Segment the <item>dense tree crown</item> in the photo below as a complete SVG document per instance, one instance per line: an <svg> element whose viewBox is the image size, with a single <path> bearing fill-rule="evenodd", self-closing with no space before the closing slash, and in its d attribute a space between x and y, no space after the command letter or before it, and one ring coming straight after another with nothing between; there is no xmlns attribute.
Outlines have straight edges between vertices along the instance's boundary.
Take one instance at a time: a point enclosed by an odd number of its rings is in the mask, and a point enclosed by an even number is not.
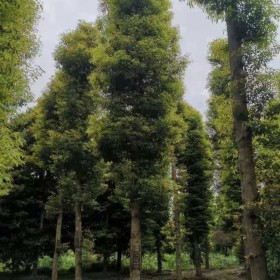
<svg viewBox="0 0 280 280"><path fill-rule="evenodd" d="M163 1L159 4L155 1L134 2L130 1L105 1L104 4L108 10L103 21L106 39L102 39L102 44L94 51L94 62L98 65L97 70L92 77L92 82L95 86L99 85L104 96L104 102L108 112L108 119L101 142L101 148L105 157L116 162L129 164L135 178L133 185L136 197L140 194L141 189L148 183L144 180L156 174L160 167L155 165L168 153L168 145L171 141L170 126L168 118L172 111L176 110L176 105L182 97L183 91L183 86L180 78L183 72L185 63L181 56L178 41L178 32L171 24L172 16L169 1Z"/></svg>

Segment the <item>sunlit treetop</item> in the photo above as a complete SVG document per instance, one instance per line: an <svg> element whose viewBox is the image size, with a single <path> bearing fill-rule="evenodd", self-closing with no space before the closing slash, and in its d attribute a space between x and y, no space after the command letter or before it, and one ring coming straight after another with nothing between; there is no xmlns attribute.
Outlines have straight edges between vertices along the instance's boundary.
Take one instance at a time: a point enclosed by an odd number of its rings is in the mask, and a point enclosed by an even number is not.
<svg viewBox="0 0 280 280"><path fill-rule="evenodd" d="M154 15L162 13L163 10L171 9L171 5L170 1L166 0L160 0L162 1L154 0L145 0L139 1L131 0L127 1L119 0L102 0L100 4L101 10L106 11L109 6L114 8L110 11L120 18L129 16L137 14L144 16Z"/></svg>
<svg viewBox="0 0 280 280"><path fill-rule="evenodd" d="M77 78L86 78L92 70L93 66L91 62L91 52L92 48L96 47L97 30L94 24L81 21L78 25L77 29L67 33L63 34L61 38L60 43L55 51L54 58L57 63L57 67L64 70L70 75L74 76Z"/></svg>

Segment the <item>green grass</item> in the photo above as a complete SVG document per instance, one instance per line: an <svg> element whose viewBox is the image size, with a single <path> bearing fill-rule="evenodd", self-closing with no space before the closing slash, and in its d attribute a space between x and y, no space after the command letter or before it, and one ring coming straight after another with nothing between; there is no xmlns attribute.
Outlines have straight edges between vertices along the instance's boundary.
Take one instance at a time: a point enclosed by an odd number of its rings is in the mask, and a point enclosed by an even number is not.
<svg viewBox="0 0 280 280"><path fill-rule="evenodd" d="M221 254L213 253L210 256L210 265L211 269L218 269L218 270L235 267L239 265L238 260L235 256L225 256ZM66 272L73 269L75 264L74 254L72 250L68 251L59 258L59 266L60 272ZM157 259L155 254L145 254L143 260L142 267L144 271L150 271L152 272L157 270ZM164 254L163 266L163 270L168 271L174 271L176 267L175 254ZM40 259L39 262L39 267L41 270L50 271L52 268L52 258L47 256ZM88 254L84 258L84 267L88 268L95 264L98 264L97 257L96 255ZM188 254L184 253L182 256L182 262L183 270L190 270L194 269L193 265ZM127 268L129 267L129 258L124 256L123 261L123 266ZM4 265L0 263L0 272L4 272ZM112 264L115 260L112 256L111 260Z"/></svg>
<svg viewBox="0 0 280 280"><path fill-rule="evenodd" d="M72 250L68 250L67 253L63 254L59 259L59 269L62 271L67 271L71 269L75 266L75 258L74 253ZM39 262L39 268L42 269L51 269L52 267L52 263L53 259L48 256L45 257L40 259Z"/></svg>
<svg viewBox="0 0 280 280"><path fill-rule="evenodd" d="M225 256L221 254L213 253L211 254L210 255L210 267L213 269L223 269L228 268L235 267L239 265L238 260L235 256ZM143 270L148 271L156 271L157 269L157 259L155 254L149 254L144 256L142 266ZM163 266L163 270L165 270L172 271L176 269L176 263L175 254L165 254L164 257ZM194 267L190 258L188 254L182 254L182 264L183 270L190 270L194 269ZM129 266L129 258L125 258L122 263L126 266Z"/></svg>
<svg viewBox="0 0 280 280"><path fill-rule="evenodd" d="M225 256L221 254L211 254L210 257L210 267L214 269L223 269L228 268L235 267L240 265L238 258L234 256Z"/></svg>
<svg viewBox="0 0 280 280"><path fill-rule="evenodd" d="M0 263L0 272L4 272L5 268L4 264Z"/></svg>

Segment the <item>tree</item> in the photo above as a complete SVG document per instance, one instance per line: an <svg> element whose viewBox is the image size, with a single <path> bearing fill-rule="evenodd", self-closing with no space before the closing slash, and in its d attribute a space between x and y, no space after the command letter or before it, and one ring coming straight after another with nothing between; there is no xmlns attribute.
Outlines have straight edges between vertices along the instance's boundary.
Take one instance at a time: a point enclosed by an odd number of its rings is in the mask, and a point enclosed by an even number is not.
<svg viewBox="0 0 280 280"><path fill-rule="evenodd" d="M86 219L88 228L94 233L95 244L94 249L96 253L103 255L103 270L108 271L108 259L113 253L117 253L116 267L118 271L121 271L122 265L122 256L124 252L126 252L129 246L130 224L130 212L126 209L116 193L116 184L109 174L109 181L106 183L108 187L104 193L98 197L97 201L99 206L96 211ZM92 224L92 220L96 221Z"/></svg>
<svg viewBox="0 0 280 280"><path fill-rule="evenodd" d="M101 45L94 51L94 61L97 66L96 72L92 77L92 84L104 99L104 104L108 114L101 141L100 148L106 160L115 162L115 170L118 175L117 188L121 190L131 213L131 221L130 278L134 280L140 279L141 269L141 214L151 199L159 190L158 181L162 180L162 173L168 175L168 164L166 159L169 154L169 144L171 140L169 114L175 110L178 102L182 98L183 88L181 79L185 64L184 60L181 56L178 41L178 32L171 24L172 16L170 9L170 2L166 0L159 2L150 0L142 1L122 1L118 0L110 1L101 1L105 10L102 22L102 28L105 32Z"/></svg>
<svg viewBox="0 0 280 280"><path fill-rule="evenodd" d="M182 116L187 125L187 129L185 132L184 139L186 143L185 147L182 152L178 156L178 163L184 167L187 173L187 183L184 184L182 189L185 194L185 197L183 201L184 205L185 223L188 240L189 240L191 249L191 256L194 262L197 277L202 277L201 264L201 251L208 237L209 231L209 223L211 220L211 213L210 209L211 195L210 187L212 178L212 174L211 149L209 140L202 122L201 115L189 105L183 104L179 110Z"/></svg>
<svg viewBox="0 0 280 280"><path fill-rule="evenodd" d="M231 235L235 243L242 246L243 241L240 240L242 216L241 203L241 186L238 168L238 154L236 144L234 140L234 132L232 110L231 104L229 99L230 95L230 76L228 52L228 44L226 39L217 39L211 43L209 53L208 59L212 66L212 70L209 76L208 84L210 92L209 107L207 117L207 125L214 150L213 154L216 168L216 174L215 178L217 195L216 200L216 208L217 210L215 214L217 231L221 230ZM243 260L243 255L239 258Z"/></svg>
<svg viewBox="0 0 280 280"><path fill-rule="evenodd" d="M279 182L279 150L280 116L280 104L279 93L273 100L271 100L265 110L264 116L258 126L255 133L255 139L254 143L256 148L257 167L258 181L262 188L260 192L262 200L261 198L260 210L263 223L264 241L267 248L267 256L270 279L278 279L280 275L280 269L278 260L280 252L279 249L279 231L280 225L278 221L279 213L279 197L280 193Z"/></svg>
<svg viewBox="0 0 280 280"><path fill-rule="evenodd" d="M256 212L256 203L258 199L258 194L256 180L256 176L252 145L252 130L250 126L250 121L248 109L249 95L250 88L245 87L249 80L253 85L252 77L246 73L246 64L249 56L257 50L257 54L263 54L262 50L268 47L275 38L276 26L275 20L278 16L279 8L274 0L261 1L257 0L253 1L246 0L239 2L235 1L195 0L190 3L195 3L202 6L209 14L215 18L221 18L225 20L227 25L231 79L231 96L235 135L238 153L238 158L241 181L243 209L243 221L245 250L249 276L252 280L259 279L268 279L265 255L265 251L262 243L262 239L259 222ZM265 65L267 57L259 60L259 65L254 66L259 69ZM255 89L250 89L253 94Z"/></svg>
<svg viewBox="0 0 280 280"><path fill-rule="evenodd" d="M54 202L53 206L57 207L57 217L56 244L54 258L53 274L52 279L57 279L57 263L59 252L61 245L61 232L63 208L63 204L73 206L75 215L75 235L74 239L75 255L75 279L78 280L82 279L82 206L85 204L95 205L95 201L101 189L102 162L95 148L95 139L87 133L90 119L96 117L96 108L94 98L90 92L90 85L88 81L88 76L93 70L94 66L91 62L91 51L96 45L97 30L94 25L84 22L80 22L78 26L74 31L63 35L60 43L55 52L55 59L57 63L57 67L60 69L50 85L49 90L42 101L42 120L41 120L43 132L46 131L48 135L41 135L46 143L38 144L43 147L42 152L48 147L49 151L47 160L51 170L58 179L58 186L57 195L51 198L50 202ZM94 132L98 135L98 130Z"/></svg>
<svg viewBox="0 0 280 280"><path fill-rule="evenodd" d="M40 2L36 0L19 1L21 0L9 2L2 0L0 2L0 11L1 15L0 24L0 40L1 44L0 59L0 82L1 86L0 95L0 151L1 155L0 164L0 195L6 194L11 186L9 183L11 179L10 175L10 171L21 162L21 148L23 143L18 134L12 131L10 127L10 120L15 114L17 109L25 104L29 101L31 96L29 86L29 78L36 79L39 73L38 70L31 66L32 59L36 54L38 47L37 40L35 34L35 26L39 15L40 7Z"/></svg>

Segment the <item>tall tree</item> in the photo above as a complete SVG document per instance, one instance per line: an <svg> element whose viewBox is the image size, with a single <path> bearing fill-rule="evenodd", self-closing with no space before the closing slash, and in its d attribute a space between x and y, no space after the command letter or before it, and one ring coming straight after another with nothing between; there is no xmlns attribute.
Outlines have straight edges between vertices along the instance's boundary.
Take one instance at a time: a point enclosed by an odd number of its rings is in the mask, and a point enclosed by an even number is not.
<svg viewBox="0 0 280 280"><path fill-rule="evenodd" d="M38 0L16 1L10 1L0 0L0 11L1 15L0 24L0 43L1 47L0 56L0 82L1 86L0 93L0 151L1 155L0 162L0 195L6 194L9 188L10 176L10 170L21 162L21 154L20 149L23 143L18 134L10 130L10 120L14 115L19 107L24 105L31 97L29 85L30 78L35 79L39 74L38 69L31 66L32 59L36 54L38 47L37 40L35 34L36 23L39 15L40 7L40 3Z"/></svg>
<svg viewBox="0 0 280 280"><path fill-rule="evenodd" d="M258 196L255 167L252 144L252 130L250 126L250 121L248 109L249 99L249 91L255 91L251 88L246 86L250 80L253 85L252 77L246 73L246 65L249 59L257 48L257 54L262 53L263 49L268 47L275 38L276 26L275 20L278 16L279 8L275 0L270 0L262 1L258 0L228 1L222 0L218 1L214 0L194 0L190 3L195 3L202 6L209 14L215 18L221 18L226 21L227 27L229 50L229 56L231 75L231 96L235 135L238 153L238 157L241 181L243 209L243 221L245 250L249 277L253 280L259 279L264 280L268 279L268 276L264 249L259 222L256 212L256 204ZM259 65L255 65L255 68L263 67L266 63L266 59L259 59Z"/></svg>
<svg viewBox="0 0 280 280"><path fill-rule="evenodd" d="M94 148L95 139L87 134L90 118L96 116L96 109L94 98L90 92L90 85L88 81L88 76L93 70L93 65L91 62L91 51L96 45L97 29L91 23L80 22L77 28L73 31L63 35L60 43L55 52L55 59L60 70L55 77L43 102L43 129L45 124L51 126L47 130L47 144L50 150L49 157L50 165L52 170L58 179L59 183L57 202L58 207L56 251L59 249L61 241L62 205L68 201L73 206L75 215L75 235L74 239L75 257L75 280L82 280L82 207L85 203L93 205L101 185L101 162L97 152ZM57 258L58 254L55 252L54 258L53 279L57 279Z"/></svg>
<svg viewBox="0 0 280 280"><path fill-rule="evenodd" d="M211 203L211 193L210 188L212 177L211 146L203 124L201 115L189 105L182 104L179 110L183 118L187 125L187 129L185 132L184 139L186 143L185 148L178 156L178 163L184 167L187 173L187 183L185 183L182 190L184 191L186 195L184 200L184 210L187 236L190 243L191 251L191 256L194 262L197 277L202 277L201 262L202 259L201 252L209 233L209 224L211 220L210 201Z"/></svg>
<svg viewBox="0 0 280 280"><path fill-rule="evenodd" d="M101 45L94 52L97 69L96 74L92 76L93 85L99 84L97 91L103 94L105 106L108 112L108 122L104 128L102 140L100 146L106 159L115 163L116 171L119 175L118 188L124 191L124 195L130 208L131 218L130 279L135 280L141 279L141 213L152 197L154 186L162 186L154 182L161 179L163 173L168 174L168 165L166 159L171 141L170 124L168 117L182 97L183 89L181 78L185 65L184 59L181 57L178 42L179 37L176 28L172 27L171 1L165 0L159 2L150 0L140 1L106 0L101 2L105 11L103 21L104 38Z"/></svg>
<svg viewBox="0 0 280 280"><path fill-rule="evenodd" d="M262 185L261 194L261 199L262 197L260 208L262 214L263 224L264 239L267 250L267 254L269 273L270 279L277 280L280 276L280 268L278 260L280 255L279 246L279 232L280 226L278 216L279 218L279 197L280 193L279 176L279 167L280 163L279 158L279 152L280 148L279 144L280 130L280 96L278 92L278 96L269 103L265 110L264 115L256 130L254 143L256 148L257 170L258 180L261 187Z"/></svg>
<svg viewBox="0 0 280 280"><path fill-rule="evenodd" d="M208 59L212 66L212 70L209 76L208 86L210 91L209 106L207 117L207 125L214 150L213 154L215 163L216 171L215 179L217 196L216 197L216 220L215 224L218 230L222 230L233 237L235 243L243 243L240 238L241 232L242 213L241 206L241 187L240 178L238 172L238 154L236 145L234 139L234 132L232 110L231 104L229 99L230 95L230 89L229 85L230 79L229 61L228 54L228 44L226 39L217 39L211 43L209 53ZM245 256L240 256L242 260Z"/></svg>

